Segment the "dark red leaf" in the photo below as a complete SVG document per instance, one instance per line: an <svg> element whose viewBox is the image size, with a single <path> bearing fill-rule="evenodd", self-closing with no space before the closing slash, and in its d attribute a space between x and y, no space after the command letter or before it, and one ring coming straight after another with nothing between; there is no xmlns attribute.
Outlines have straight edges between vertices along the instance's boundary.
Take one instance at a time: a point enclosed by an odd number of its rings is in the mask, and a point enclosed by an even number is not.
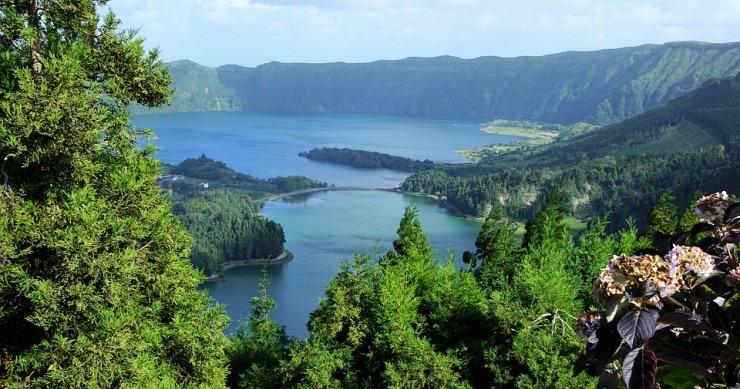
<svg viewBox="0 0 740 389"><path fill-rule="evenodd" d="M623 362L623 374L625 383L629 389L650 389L655 385L657 370L657 358L653 351L647 348L640 347L633 350L626 356Z"/></svg>
<svg viewBox="0 0 740 389"><path fill-rule="evenodd" d="M711 231L713 230L715 226L709 223L696 223L692 228L690 232L691 235L694 236L702 232Z"/></svg>
<svg viewBox="0 0 740 389"><path fill-rule="evenodd" d="M668 350L657 353L657 358L659 361L683 368L690 371L694 374L702 377L703 378L712 374L717 368L716 364L711 360L688 352L684 350Z"/></svg>
<svg viewBox="0 0 740 389"><path fill-rule="evenodd" d="M717 331L704 321L702 316L689 312L669 312L661 315L657 320L659 330L667 326L672 327L679 327L687 330L691 330L713 334Z"/></svg>
<svg viewBox="0 0 740 389"><path fill-rule="evenodd" d="M624 341L632 348L641 344L648 339L654 334L656 327L656 320L657 312L652 312L646 309L642 309L628 312L621 318L617 324L617 330Z"/></svg>
<svg viewBox="0 0 740 389"><path fill-rule="evenodd" d="M714 328L720 331L731 332L732 328L730 321L726 313L723 308L719 306L716 302L713 301L709 303L707 315L710 323Z"/></svg>
<svg viewBox="0 0 740 389"><path fill-rule="evenodd" d="M738 202L730 205L726 210L724 214L723 221L725 223L735 218L736 218L740 217L740 202Z"/></svg>
<svg viewBox="0 0 740 389"><path fill-rule="evenodd" d="M671 238L671 245L685 245L687 240L691 235L691 233L689 232L682 232L680 233L674 234Z"/></svg>
<svg viewBox="0 0 740 389"><path fill-rule="evenodd" d="M596 388L602 389L606 388L607 389L616 389L618 386L619 378L617 372L611 369L606 369L600 374L598 383Z"/></svg>
<svg viewBox="0 0 740 389"><path fill-rule="evenodd" d="M721 243L727 244L730 243L740 243L740 231L732 231L725 233L725 234L722 238Z"/></svg>

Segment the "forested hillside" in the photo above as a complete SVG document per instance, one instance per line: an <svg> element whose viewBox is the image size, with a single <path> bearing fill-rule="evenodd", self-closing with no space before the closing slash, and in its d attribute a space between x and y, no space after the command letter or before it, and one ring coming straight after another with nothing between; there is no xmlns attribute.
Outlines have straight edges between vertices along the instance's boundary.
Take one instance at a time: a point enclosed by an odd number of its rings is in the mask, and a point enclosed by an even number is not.
<svg viewBox="0 0 740 389"><path fill-rule="evenodd" d="M740 71L740 43L714 44L690 42L673 43L586 52L568 52L536 57L459 59L454 57L421 58L353 64L345 63L310 64L273 62L253 68L229 65L213 69L200 66L188 61L173 62L168 65L172 70L177 97L167 111L240 110L294 112L331 112L442 116L518 119L567 124L583 121L599 124L611 123L646 111L694 89L710 78L733 75Z"/></svg>
<svg viewBox="0 0 740 389"><path fill-rule="evenodd" d="M215 276L221 273L223 266L230 262L274 260L289 253L284 252L285 235L281 226L261 215L259 201L269 193L282 193L311 188L326 187L326 184L301 176L276 177L269 179L260 179L233 170L220 161L214 160L203 154L197 158L189 158L174 166L166 165L169 174L158 177L158 182L162 189L172 194L172 213L178 217L195 240L190 257L192 265L208 276Z"/></svg>
<svg viewBox="0 0 740 389"><path fill-rule="evenodd" d="M689 204L696 191L710 192L722 189L738 191L740 182L727 179L736 175L740 165L740 76L707 82L700 88L663 106L620 123L598 129L568 140L532 149L500 155L489 155L481 163L442 167L412 175L402 184L403 190L445 195L449 206L471 215L483 215L493 207L501 207L512 217L528 218L541 205L548 190L558 184L567 189L569 212L584 216L600 214L608 210L614 226L622 226L627 216L647 213L647 209L665 189L672 189L680 204ZM637 220L642 227L645 220Z"/></svg>

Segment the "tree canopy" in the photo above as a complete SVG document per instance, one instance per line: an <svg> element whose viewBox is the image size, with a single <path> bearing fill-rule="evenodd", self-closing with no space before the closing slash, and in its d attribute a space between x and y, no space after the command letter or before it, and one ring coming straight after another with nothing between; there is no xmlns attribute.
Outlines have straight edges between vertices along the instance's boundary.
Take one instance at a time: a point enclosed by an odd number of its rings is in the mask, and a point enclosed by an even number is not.
<svg viewBox="0 0 740 389"><path fill-rule="evenodd" d="M155 51L145 52L134 31L120 30L120 22L110 13L102 17L98 12L107 1L73 0L21 0L0 2L0 155L3 186L0 199L0 387L143 387L150 386L223 387L226 374L222 330L228 321L221 308L211 306L208 296L196 289L202 278L187 261L192 240L171 213L170 205L155 182L160 167L152 157L153 148L139 148L136 141L149 132L131 127L126 107L133 102L155 107L168 101L170 77Z"/></svg>

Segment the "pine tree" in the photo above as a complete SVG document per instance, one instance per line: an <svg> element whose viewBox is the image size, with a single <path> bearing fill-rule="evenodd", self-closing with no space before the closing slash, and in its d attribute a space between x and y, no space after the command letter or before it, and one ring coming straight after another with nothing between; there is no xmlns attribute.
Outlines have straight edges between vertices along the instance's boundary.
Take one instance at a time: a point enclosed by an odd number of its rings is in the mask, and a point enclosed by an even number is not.
<svg viewBox="0 0 740 389"><path fill-rule="evenodd" d="M398 237L393 243L393 249L386 255L386 259L392 263L402 258L409 260L412 258L418 258L428 262L433 255L433 250L428 243L427 236L423 231L418 216L418 209L413 205L405 208L404 214L397 230Z"/></svg>
<svg viewBox="0 0 740 389"><path fill-rule="evenodd" d="M147 133L129 125L127 107L132 101L153 107L168 101L170 77L155 51L146 53L134 32L118 30L120 22L110 13L101 20L97 12L105 0L19 0L0 3L0 167L3 183L0 210L0 386L61 387L169 387L180 386L223 387L226 373L224 355L226 340L221 331L228 321L221 307L211 307L208 295L195 289L203 277L190 266L188 257L192 241L172 215L169 202L161 195L155 181L160 166L151 156L153 148L140 149L136 142Z"/></svg>
<svg viewBox="0 0 740 389"><path fill-rule="evenodd" d="M505 218L500 208L495 208L487 217L475 242L476 253L465 252L462 259L470 265L481 285L487 289L494 289L508 283L516 265L512 254L518 248L519 240L516 236L516 225Z"/></svg>
<svg viewBox="0 0 740 389"><path fill-rule="evenodd" d="M556 225L551 226L558 231L554 232L557 235L562 235L568 232L568 227L562 221L565 215L565 207L566 193L559 187L557 186L551 190L546 199L546 203L544 208L536 213L534 217L526 222L525 227L525 233L523 238L522 247L526 248L538 241L544 240L543 234L545 233L544 228L551 221L556 221Z"/></svg>
<svg viewBox="0 0 740 389"><path fill-rule="evenodd" d="M228 383L230 387L251 388L279 388L282 384L282 377L277 373L280 363L287 360L290 346L293 341L286 333L285 328L273 320L270 316L270 312L276 308L277 304L268 294L267 289L269 285L266 268L263 268L263 274L259 284L260 296L251 298L252 311L249 321L241 324L231 339L231 346L227 352L230 368Z"/></svg>
<svg viewBox="0 0 740 389"><path fill-rule="evenodd" d="M677 224L676 214L677 212L677 208L674 203L675 201L675 197L670 190L660 194L658 201L650 210L648 214L648 227L644 234L651 240L656 234L668 235L672 235L675 231Z"/></svg>

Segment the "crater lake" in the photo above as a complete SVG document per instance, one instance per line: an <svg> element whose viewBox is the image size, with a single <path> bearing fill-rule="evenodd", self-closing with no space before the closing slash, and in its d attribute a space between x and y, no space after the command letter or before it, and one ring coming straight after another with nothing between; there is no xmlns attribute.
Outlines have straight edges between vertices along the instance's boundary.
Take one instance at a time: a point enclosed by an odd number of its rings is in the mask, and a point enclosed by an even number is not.
<svg viewBox="0 0 740 389"><path fill-rule="evenodd" d="M397 187L409 173L384 169L359 169L301 158L298 153L321 147L349 148L380 152L403 157L449 163L467 162L457 151L495 143L507 143L520 138L484 133L482 120L345 114L281 114L246 112L208 112L140 115L131 117L135 126L153 128L156 138L151 141L158 148L157 159L172 165L204 154L240 172L260 178L294 175L301 175L338 186ZM265 204L261 213L282 225L286 235L285 248L294 254L294 261L266 266L270 283L268 293L278 304L271 317L286 327L288 335L302 338L307 335L306 325L310 312L316 309L327 285L337 273L343 260L350 260L358 253L380 255L390 249L405 207L416 204L423 229L442 260L450 259L459 263L464 250L475 250L474 243L481 226L479 222L453 216L432 199L393 192L360 190L356 191L326 191L286 198ZM203 283L215 301L224 304L232 320L227 333L248 317L251 310L250 298L257 295L262 266L248 265L225 270L224 281Z"/></svg>

